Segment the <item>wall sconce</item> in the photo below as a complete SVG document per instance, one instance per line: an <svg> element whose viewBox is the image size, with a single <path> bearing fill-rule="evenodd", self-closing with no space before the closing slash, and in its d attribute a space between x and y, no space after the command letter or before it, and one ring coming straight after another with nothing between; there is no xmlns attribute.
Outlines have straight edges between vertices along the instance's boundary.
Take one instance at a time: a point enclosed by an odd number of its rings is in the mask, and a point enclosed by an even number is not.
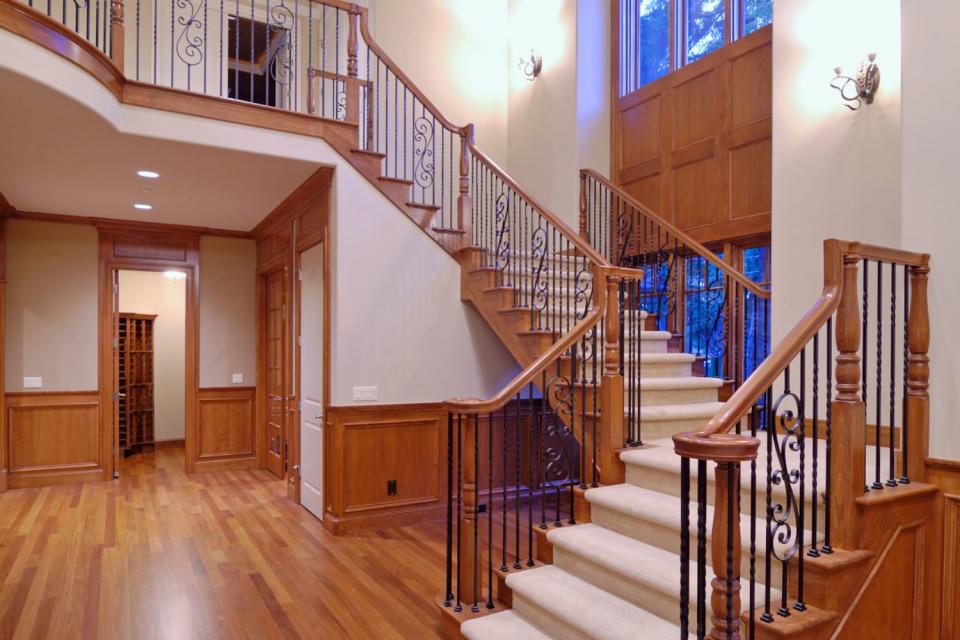
<svg viewBox="0 0 960 640"><path fill-rule="evenodd" d="M836 75L829 85L839 92L843 100L851 104L844 105L851 110L858 110L864 103L872 104L880 83L880 74L879 69L875 62L876 54L871 52L866 61L861 62L856 78L843 75L843 68L837 66L834 70Z"/></svg>
<svg viewBox="0 0 960 640"><path fill-rule="evenodd" d="M531 51L529 59L521 58L519 59L518 67L527 79L527 80L532 82L541 73L542 67L542 56L538 55L532 50Z"/></svg>

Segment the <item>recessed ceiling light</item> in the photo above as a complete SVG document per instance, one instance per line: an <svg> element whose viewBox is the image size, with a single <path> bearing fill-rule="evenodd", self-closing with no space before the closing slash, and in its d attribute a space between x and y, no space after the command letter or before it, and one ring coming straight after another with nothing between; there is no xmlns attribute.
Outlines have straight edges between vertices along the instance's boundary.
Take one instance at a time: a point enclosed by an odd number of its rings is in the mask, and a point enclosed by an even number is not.
<svg viewBox="0 0 960 640"><path fill-rule="evenodd" d="M152 205L143 203L136 203L135 202L134 207L139 210L150 210L152 209Z"/></svg>
<svg viewBox="0 0 960 640"><path fill-rule="evenodd" d="M187 274L184 272L172 270L164 271L164 276L171 281L178 281L185 280Z"/></svg>
<svg viewBox="0 0 960 640"><path fill-rule="evenodd" d="M152 179L159 178L160 173L150 170L137 170L137 175L144 178L148 178Z"/></svg>

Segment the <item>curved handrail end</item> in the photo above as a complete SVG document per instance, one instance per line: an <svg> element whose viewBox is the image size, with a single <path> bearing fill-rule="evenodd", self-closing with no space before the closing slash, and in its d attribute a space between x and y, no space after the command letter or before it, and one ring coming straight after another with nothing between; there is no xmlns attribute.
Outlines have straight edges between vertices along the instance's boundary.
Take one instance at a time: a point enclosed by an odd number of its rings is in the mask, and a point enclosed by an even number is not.
<svg viewBox="0 0 960 640"><path fill-rule="evenodd" d="M724 433L718 433L703 437L691 432L684 432L673 435L674 449L677 455L682 457L721 462L742 462L755 460L761 443L757 438L746 434Z"/></svg>

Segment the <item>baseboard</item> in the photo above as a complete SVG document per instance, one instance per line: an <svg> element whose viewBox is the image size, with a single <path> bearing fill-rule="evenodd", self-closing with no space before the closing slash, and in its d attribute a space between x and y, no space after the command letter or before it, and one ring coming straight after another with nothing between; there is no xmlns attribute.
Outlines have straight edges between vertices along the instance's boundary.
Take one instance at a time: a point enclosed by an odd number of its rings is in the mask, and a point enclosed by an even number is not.
<svg viewBox="0 0 960 640"><path fill-rule="evenodd" d="M325 529L330 533L337 536L349 534L358 531L368 529L379 529L408 526L428 522L442 520L446 513L446 505L431 504L431 505L389 511L383 510L375 510L350 514L338 517L333 515L329 510L325 513L322 521Z"/></svg>
<svg viewBox="0 0 960 640"><path fill-rule="evenodd" d="M195 461L194 472L199 473L256 469L260 468L256 456L245 456L247 457L218 459L203 459Z"/></svg>
<svg viewBox="0 0 960 640"><path fill-rule="evenodd" d="M93 469L25 472L16 472L7 475L6 484L9 489L30 488L46 486L54 486L67 484L91 482L107 480L105 469L98 467Z"/></svg>

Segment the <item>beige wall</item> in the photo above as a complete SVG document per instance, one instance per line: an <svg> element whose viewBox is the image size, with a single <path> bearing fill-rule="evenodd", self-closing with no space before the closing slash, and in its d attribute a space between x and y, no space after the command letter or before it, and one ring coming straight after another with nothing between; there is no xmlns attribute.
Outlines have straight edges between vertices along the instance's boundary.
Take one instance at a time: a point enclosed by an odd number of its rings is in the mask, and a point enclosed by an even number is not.
<svg viewBox="0 0 960 640"><path fill-rule="evenodd" d="M18 220L7 220L7 279L5 357L6 391L22 391L23 376L43 377L42 391L98 390L97 350L98 286L97 278L98 262L97 231L90 226Z"/></svg>
<svg viewBox="0 0 960 640"><path fill-rule="evenodd" d="M255 385L256 361L256 246L253 240L204 236L200 244L200 388L232 386L232 375L238 373L244 376L243 386Z"/></svg>
<svg viewBox="0 0 960 640"><path fill-rule="evenodd" d="M960 289L955 282L960 270L960 253L957 249L958 225L956 189L957 173L956 149L960 148L960 130L956 123L956 106L960 101L960 90L954 80L960 76L960 62L954 52L955 27L960 21L960 4L953 0L902 1L903 62L903 243L905 248L931 253L931 274L929 285L931 332L930 362L931 428L931 455L960 460L960 432L956 425L960 402L957 390L960 385L960 341L953 322L960 316Z"/></svg>
<svg viewBox="0 0 960 640"><path fill-rule="evenodd" d="M900 166L901 144L900 117L900 23L899 0L777 0L773 25L773 152L772 271L773 291L772 330L774 344L795 324L819 294L822 283L822 240L832 236L900 247ZM833 67L841 65L852 72L868 52L876 51L883 78L875 103L855 112L846 109L836 91L829 87Z"/></svg>
<svg viewBox="0 0 960 640"><path fill-rule="evenodd" d="M157 315L154 325L154 382L155 440L160 441L184 439L185 399L185 306L186 301L185 280L171 281L160 272L122 270L119 274L119 303L121 312Z"/></svg>
<svg viewBox="0 0 960 640"><path fill-rule="evenodd" d="M477 144L497 163L507 165L507 74L511 66L507 54L507 0L370 0L371 32L375 40L448 119L458 125L475 123Z"/></svg>

